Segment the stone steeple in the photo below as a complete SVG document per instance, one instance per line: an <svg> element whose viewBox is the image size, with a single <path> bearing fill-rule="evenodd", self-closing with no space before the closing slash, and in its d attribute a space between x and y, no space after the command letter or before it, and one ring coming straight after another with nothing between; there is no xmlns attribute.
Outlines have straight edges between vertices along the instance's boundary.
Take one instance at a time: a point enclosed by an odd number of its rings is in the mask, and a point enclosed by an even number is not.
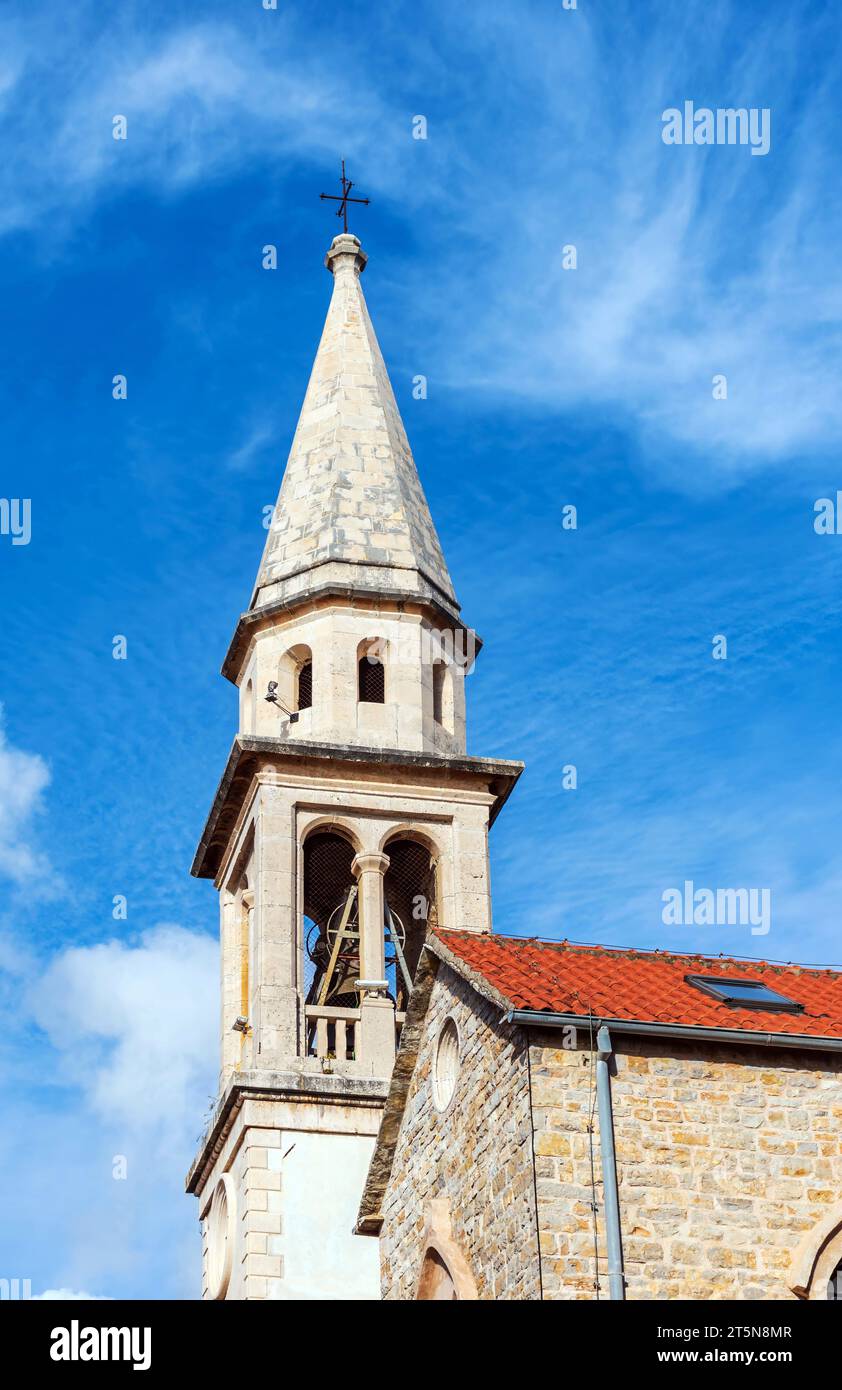
<svg viewBox="0 0 842 1390"><path fill-rule="evenodd" d="M377 1298L378 1256L372 1243L351 1234L428 925L488 933L491 923L487 831L519 776L521 764L466 756L465 680L475 648L465 628L359 285L365 257L355 236L335 238L326 261L334 276L333 295L250 608L240 618L222 670L239 691L239 726L194 861L193 874L213 880L220 894L221 994L221 1069L219 1101L187 1181L199 1200L204 1240L203 1296L216 1299Z"/></svg>
<svg viewBox="0 0 842 1390"><path fill-rule="evenodd" d="M403 592L433 599L455 616L459 607L359 281L367 259L356 237L347 233L336 236L324 261L334 277L333 293L252 598L252 609L342 584L373 595Z"/></svg>

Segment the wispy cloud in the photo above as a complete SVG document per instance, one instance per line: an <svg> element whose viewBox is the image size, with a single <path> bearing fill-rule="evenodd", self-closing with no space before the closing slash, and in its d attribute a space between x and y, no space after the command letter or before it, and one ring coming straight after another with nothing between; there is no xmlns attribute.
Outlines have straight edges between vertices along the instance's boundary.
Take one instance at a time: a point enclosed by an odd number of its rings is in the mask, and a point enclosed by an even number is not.
<svg viewBox="0 0 842 1390"><path fill-rule="evenodd" d="M56 885L47 855L37 842L36 820L43 809L43 794L50 781L49 768L40 756L12 746L7 739L3 725L3 710L0 704L0 878L4 877L17 887L25 886L29 892L41 896L52 893Z"/></svg>
<svg viewBox="0 0 842 1390"><path fill-rule="evenodd" d="M375 87L359 90L314 47L301 49L292 18L276 14L273 32L259 37L228 21L211 18L191 25L172 20L145 26L140 11L131 8L104 27L97 6L82 5L67 13L63 34L57 36L53 16L33 14L28 22L15 17L0 26L6 56L0 73L2 130L18 157L0 178L0 232L34 227L50 216L54 234L77 223L97 200L142 187L157 196L175 196L199 183L238 173L250 160L279 161L283 170L314 157L335 159L336 131L352 100L358 124L343 131L344 147L352 154L366 128L380 119L381 106ZM127 121L127 139L114 140L112 124L118 114Z"/></svg>
<svg viewBox="0 0 842 1390"><path fill-rule="evenodd" d="M463 170L445 197L447 213L465 228L462 244L444 246L435 277L440 293L429 315L429 358L455 391L471 386L491 396L554 410L606 409L638 434L650 459L678 488L699 486L699 465L720 484L808 449L831 449L842 439L842 404L837 387L842 359L842 295L836 274L840 116L831 78L839 40L819 18L778 7L764 19L755 11L750 45L734 42L737 7L721 4L686 8L680 24L671 8L647 15L645 34L631 7L617 6L594 16L502 9L493 36L507 53L505 98L493 126L482 98L461 112ZM694 96L697 103L772 106L773 146L766 159L752 159L745 147L669 148L660 139L662 109ZM805 102L803 70L816 62L816 43L828 46ZM463 304L469 283L471 310L457 329L446 305ZM417 266L406 296L421 304L424 266ZM562 268L563 246L576 245L578 268ZM728 400L713 399L713 377L727 377Z"/></svg>
<svg viewBox="0 0 842 1390"><path fill-rule="evenodd" d="M248 431L244 439L229 455L227 461L228 467L233 471L244 471L250 468L268 446L273 443L276 437L276 431L274 425L268 422L257 422Z"/></svg>
<svg viewBox="0 0 842 1390"><path fill-rule="evenodd" d="M108 1301L106 1296L92 1294L84 1291L77 1291L67 1288L47 1289L42 1294L33 1295L33 1301Z"/></svg>
<svg viewBox="0 0 842 1390"><path fill-rule="evenodd" d="M840 119L832 80L840 43L826 15L780 6L753 16L750 41L735 41L741 8L726 1L652 13L643 26L637 6L621 3L595 15L534 2L474 15L439 5L426 32L404 11L416 37L402 48L400 67L381 61L394 37L395 15L366 11L366 44L361 43L351 20L326 34L299 15L276 13L264 24L235 23L227 6L190 25L175 18L147 27L132 8L103 29L98 7L75 8L61 41L50 16L6 24L0 88L0 128L18 157L0 172L0 230L35 228L49 218L53 240L103 201L138 188L166 198L261 167L279 188L295 169L334 164L339 141L387 210L425 240L425 254L392 285L395 314L414 325L413 357L441 384L556 412L582 407L609 409L641 438L648 461L678 487L699 486L700 473L720 486L804 451L833 449L842 439L842 410L837 385L842 357L842 297L836 272ZM754 160L745 147L666 147L661 140L661 111L684 101L770 106L773 134L769 156ZM413 109L429 117L428 140L410 138ZM128 118L129 140L112 140L113 115ZM562 269L562 246L576 245L578 268ZM713 377L727 378L727 400L713 399ZM803 72L814 70L806 99Z"/></svg>

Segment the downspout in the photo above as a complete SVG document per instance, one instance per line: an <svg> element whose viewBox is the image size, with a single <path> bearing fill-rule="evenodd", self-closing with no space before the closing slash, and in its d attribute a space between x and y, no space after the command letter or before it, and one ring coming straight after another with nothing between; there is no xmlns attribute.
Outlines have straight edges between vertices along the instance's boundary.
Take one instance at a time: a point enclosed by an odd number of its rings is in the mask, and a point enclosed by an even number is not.
<svg viewBox="0 0 842 1390"><path fill-rule="evenodd" d="M610 1075L609 1066L613 1048L608 1028L602 1024L597 1033L597 1092L607 1247L610 1300L625 1300L625 1286L615 1148Z"/></svg>

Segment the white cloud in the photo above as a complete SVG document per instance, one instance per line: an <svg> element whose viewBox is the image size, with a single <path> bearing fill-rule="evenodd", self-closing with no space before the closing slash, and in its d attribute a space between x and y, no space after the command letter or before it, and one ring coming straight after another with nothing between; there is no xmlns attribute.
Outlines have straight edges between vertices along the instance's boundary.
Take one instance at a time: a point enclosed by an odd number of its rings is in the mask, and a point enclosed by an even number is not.
<svg viewBox="0 0 842 1390"><path fill-rule="evenodd" d="M66 1288L59 1289L47 1289L42 1294L33 1296L33 1301L109 1301L106 1296L97 1295L82 1291L76 1291Z"/></svg>
<svg viewBox="0 0 842 1390"><path fill-rule="evenodd" d="M245 471L249 469L255 460L276 438L276 432L274 427L271 423L264 421L259 421L251 427L243 441L236 449L232 451L227 460L228 467L235 471Z"/></svg>
<svg viewBox="0 0 842 1390"><path fill-rule="evenodd" d="M196 1297L200 1265L195 1202L181 1187L216 1088L218 1057L218 950L212 936L166 923L129 940L69 948L57 954L33 982L23 1000L27 1042L20 1050L19 1076L33 1055L37 1060L26 1122L0 1146L0 1177L17 1195L17 1206L5 1232L18 1267L31 1271L50 1299L130 1296L139 1286L159 1297Z"/></svg>
<svg viewBox="0 0 842 1390"><path fill-rule="evenodd" d="M9 879L17 886L25 886L33 892L49 891L53 885L52 876L46 856L37 848L34 823L43 806L42 795L50 780L49 768L40 756L15 748L9 743L2 725L2 706L0 706L0 876Z"/></svg>
<svg viewBox="0 0 842 1390"><path fill-rule="evenodd" d="M233 25L211 21L189 25L159 23L150 29L133 27L129 15L103 27L98 11L82 5L66 15L60 36L51 20L46 30L37 22L0 25L0 40L8 55L0 72L2 130L17 152L16 168L0 170L0 232L34 227L49 215L54 236L87 212L96 198L143 186L157 195L176 193L198 182L241 172L245 162L270 155L288 165L312 157L336 162L336 129L342 125L343 152L352 157L365 131L382 118L382 106L376 88L353 86L350 75L334 68L324 53L295 43L292 17L279 16L267 41L255 44ZM117 114L127 118L127 140L114 140L111 123ZM345 119L352 104L355 122Z"/></svg>
<svg viewBox="0 0 842 1390"><path fill-rule="evenodd" d="M0 168L0 229L51 227L41 249L53 247L101 200L136 188L167 197L271 163L279 191L295 166L335 163L339 130L344 154L382 204L428 232L422 255L411 259L389 290L402 331L412 324L412 358L434 363L437 383L550 412L602 409L641 437L649 460L681 487L719 486L807 451L832 450L842 439L842 402L837 389L842 351L842 298L836 286L835 92L819 72L804 100L803 70L830 39L800 10L740 29L737 5L690 5L679 24L665 11L641 29L635 6L616 4L608 18L501 4L492 16L435 14L435 43L423 26L395 64L381 59L396 50L393 20L372 13L364 44L340 25L330 34L300 13L276 14L260 34L234 20L138 25L127 12L103 27L98 6L75 6L60 34L37 18L0 28L0 130L19 157ZM705 66L707 52L717 52L715 89L749 105L773 99L771 153L754 159L745 147L666 147L661 140L661 110L690 96L699 102L713 79ZM428 141L411 140L409 119L418 101L431 117ZM119 112L130 122L127 142L113 141L110 120ZM578 246L578 270L561 270L561 246ZM728 400L713 400L713 376L728 377Z"/></svg>
<svg viewBox="0 0 842 1390"><path fill-rule="evenodd" d="M801 451L834 449L842 439L842 304L836 272L839 199L836 171L836 95L817 78L804 101L802 64L812 65L817 34L801 10L741 29L736 6L689 6L679 26L671 13L652 14L644 36L630 7L613 6L610 18L582 14L568 27L558 15L499 6L487 41L506 53L505 100L492 124L484 87L471 102L453 74L449 106L459 110L458 179L446 163L427 156L438 175L434 196L443 226L460 227L464 236L435 249L406 277L396 318L423 324L423 354L453 391L477 390L499 405L554 414L582 410L639 434L650 461L683 490L726 484L757 469L791 462ZM660 111L711 86L749 105L774 91L773 148L766 158L752 158L745 147L667 148L661 141ZM575 271L562 268L562 246L573 244L579 255ZM728 400L713 399L713 378L722 373L728 380ZM705 73L706 51L717 53L716 74Z"/></svg>
<svg viewBox="0 0 842 1390"><path fill-rule="evenodd" d="M117 1136L154 1138L163 1146L181 1147L198 1132L217 1055L218 947L211 936L166 923L144 933L134 942L112 941L87 947L71 947L54 958L30 993L32 1017L48 1036L59 1059L59 1074L64 1083L78 1087L87 1103Z"/></svg>

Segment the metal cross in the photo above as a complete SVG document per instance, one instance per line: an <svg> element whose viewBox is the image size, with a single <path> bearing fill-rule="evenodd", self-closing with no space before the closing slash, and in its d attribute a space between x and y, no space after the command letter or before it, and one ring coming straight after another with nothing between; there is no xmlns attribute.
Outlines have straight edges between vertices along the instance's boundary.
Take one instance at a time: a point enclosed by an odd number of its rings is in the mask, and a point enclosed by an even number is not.
<svg viewBox="0 0 842 1390"><path fill-rule="evenodd" d="M347 214L347 203L367 204L371 201L367 198L353 198L349 196L353 183L345 177L345 163L344 158L341 162L341 176L342 192L341 196L337 195L319 194L322 200L338 201L340 205L336 212L337 216L343 219L343 232L348 233Z"/></svg>

